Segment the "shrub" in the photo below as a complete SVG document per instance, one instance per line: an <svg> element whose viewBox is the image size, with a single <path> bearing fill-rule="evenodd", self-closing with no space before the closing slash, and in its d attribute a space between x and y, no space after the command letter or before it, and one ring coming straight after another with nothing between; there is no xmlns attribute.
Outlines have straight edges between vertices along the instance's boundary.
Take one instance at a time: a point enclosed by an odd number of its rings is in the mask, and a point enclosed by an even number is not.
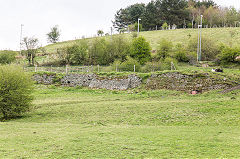
<svg viewBox="0 0 240 159"><path fill-rule="evenodd" d="M33 87L33 83L30 77L19 68L15 66L0 66L0 112L5 120L6 119L17 117L20 116L25 112L29 110L33 98L31 94L32 92Z"/></svg>
<svg viewBox="0 0 240 159"><path fill-rule="evenodd" d="M217 57L219 57L222 64L232 63L236 63L239 62L235 59L239 56L240 56L240 50L239 48L235 48L225 47L223 49L222 47L221 54Z"/></svg>
<svg viewBox="0 0 240 159"><path fill-rule="evenodd" d="M174 66L177 70L178 68L178 64L176 59L168 57L168 58L165 59L163 63L163 70L170 70L174 69L173 67L172 69L172 64L173 62Z"/></svg>
<svg viewBox="0 0 240 159"><path fill-rule="evenodd" d="M110 63L111 63L116 59L118 59L122 61L122 62L125 61L127 56L130 55L130 47L131 45L129 41L124 37L126 36L121 35L113 37L111 41L108 43L107 47L107 51L111 58L110 59Z"/></svg>
<svg viewBox="0 0 240 159"><path fill-rule="evenodd" d="M188 23L187 27L188 25L188 28L192 28L193 27L192 23Z"/></svg>
<svg viewBox="0 0 240 159"><path fill-rule="evenodd" d="M168 28L168 24L166 22L162 25L162 29L167 30Z"/></svg>
<svg viewBox="0 0 240 159"><path fill-rule="evenodd" d="M217 46L215 42L216 41L211 40L211 39L204 36L202 38L202 59L200 60L205 61L211 61L215 59L216 57L220 52L220 51ZM197 52L198 41L197 37L191 39L188 45L188 51L191 52Z"/></svg>
<svg viewBox="0 0 240 159"><path fill-rule="evenodd" d="M195 65L197 64L197 53L195 52L188 52L187 54L187 58L190 60L188 62L190 63L188 64Z"/></svg>
<svg viewBox="0 0 240 159"><path fill-rule="evenodd" d="M134 39L133 40L131 50L131 57L132 57L137 60L140 64L144 64L151 59L151 48L149 42L148 43L144 37L139 37Z"/></svg>
<svg viewBox="0 0 240 159"><path fill-rule="evenodd" d="M162 62L158 61L159 62L147 62L142 68L142 72L149 72L162 71L163 70L163 66Z"/></svg>
<svg viewBox="0 0 240 159"><path fill-rule="evenodd" d="M189 59L187 55L187 51L185 50L181 44L177 44L175 49L176 51L174 53L174 57L177 61L178 59L178 62L189 62Z"/></svg>
<svg viewBox="0 0 240 159"><path fill-rule="evenodd" d="M172 52L173 45L171 41L167 41L166 39L163 39L159 42L157 50L157 55L159 59L164 59L168 57L169 57Z"/></svg>
<svg viewBox="0 0 240 159"><path fill-rule="evenodd" d="M81 43L80 44L76 44L70 47L67 47L67 51L69 55L70 53L71 58L70 56L70 63L74 65L81 65L85 64L87 60L86 61L88 49L88 45L86 41L81 41Z"/></svg>
<svg viewBox="0 0 240 159"><path fill-rule="evenodd" d="M127 57L127 60L122 63L121 63L119 67L120 71L126 71L133 72L134 70L134 64L135 66L135 71L138 72L140 70L141 66L138 62L138 61L130 57Z"/></svg>
<svg viewBox="0 0 240 159"><path fill-rule="evenodd" d="M16 59L16 52L12 51L4 50L6 51L2 51L0 54L0 64L9 64L15 61Z"/></svg>
<svg viewBox="0 0 240 159"><path fill-rule="evenodd" d="M89 57L88 56L89 60L89 64L95 65L97 64L102 65L106 65L110 63L111 63L111 58L109 52L107 50L107 42L105 38L95 38L90 45L89 54L88 53Z"/></svg>

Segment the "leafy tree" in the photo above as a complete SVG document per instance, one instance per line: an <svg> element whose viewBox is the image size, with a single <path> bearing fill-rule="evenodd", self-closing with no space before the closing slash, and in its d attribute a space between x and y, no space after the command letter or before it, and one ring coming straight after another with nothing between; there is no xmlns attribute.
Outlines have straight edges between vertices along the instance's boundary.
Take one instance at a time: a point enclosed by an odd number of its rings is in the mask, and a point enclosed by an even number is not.
<svg viewBox="0 0 240 159"><path fill-rule="evenodd" d="M185 8L189 7L186 5L188 5L186 0L162 0L161 3L160 9L161 9L163 20L164 20L171 25L176 24L178 26L183 26L184 24L184 20L188 19L189 18L189 14L187 9Z"/></svg>
<svg viewBox="0 0 240 159"><path fill-rule="evenodd" d="M231 6L227 12L226 18L227 20L227 24L230 26L234 26L236 21L239 21L238 17L238 13L236 9L232 7Z"/></svg>
<svg viewBox="0 0 240 159"><path fill-rule="evenodd" d="M152 1L150 2L146 5L146 8L143 15L142 21L144 30L151 30L155 29L156 25L158 25L159 26L161 22L162 21L158 19L159 17L157 13L158 11L157 12L156 2Z"/></svg>
<svg viewBox="0 0 240 159"><path fill-rule="evenodd" d="M144 64L151 59L151 48L149 42L147 42L145 38L141 36L140 37L133 39L131 50L131 57L132 57L137 60L140 64Z"/></svg>
<svg viewBox="0 0 240 159"><path fill-rule="evenodd" d="M117 29L118 33L119 32L123 29L126 29L128 26L129 25L131 24L128 19L128 13L126 9L120 9L120 11L119 9L115 15L115 17L114 21L112 21L114 28Z"/></svg>
<svg viewBox="0 0 240 159"><path fill-rule="evenodd" d="M39 42L37 38L31 37L30 38L26 37L23 40L25 46L28 62L29 60L29 65L34 65L34 59L36 56L36 54L38 50L39 46L38 47Z"/></svg>
<svg viewBox="0 0 240 159"><path fill-rule="evenodd" d="M24 72L18 67L14 66L0 66L0 116L4 119L14 118L17 117L21 116L24 112L29 111L32 101L33 98L31 94L33 89L33 83L30 76Z"/></svg>
<svg viewBox="0 0 240 159"><path fill-rule="evenodd" d="M98 30L97 33L98 36L103 36L104 35L104 31L102 30Z"/></svg>
<svg viewBox="0 0 240 159"><path fill-rule="evenodd" d="M196 8L197 7L205 6L203 7L208 8L211 6L214 6L212 7L216 6L216 3L212 0L205 0L201 1L197 1L195 4Z"/></svg>
<svg viewBox="0 0 240 159"><path fill-rule="evenodd" d="M143 15L145 8L145 4L141 3L141 4L138 3L133 5L126 7L128 8L122 9L121 9L115 14L115 18L113 22L113 26L119 31L123 29L127 29L128 26L137 22L138 18L141 18Z"/></svg>
<svg viewBox="0 0 240 159"><path fill-rule="evenodd" d="M58 26L55 26L51 28L51 30L47 35L48 41L52 43L55 43L59 41L60 36L60 32Z"/></svg>

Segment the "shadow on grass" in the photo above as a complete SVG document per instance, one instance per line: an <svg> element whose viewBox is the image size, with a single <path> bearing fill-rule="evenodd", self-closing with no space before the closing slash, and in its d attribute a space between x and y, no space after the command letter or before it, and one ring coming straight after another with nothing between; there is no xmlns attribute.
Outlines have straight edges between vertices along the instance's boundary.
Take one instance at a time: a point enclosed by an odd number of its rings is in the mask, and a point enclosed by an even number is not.
<svg viewBox="0 0 240 159"><path fill-rule="evenodd" d="M31 117L32 116L27 114L25 115L18 116L12 117L6 117L0 116L0 122L6 122L13 121L21 119L26 119Z"/></svg>

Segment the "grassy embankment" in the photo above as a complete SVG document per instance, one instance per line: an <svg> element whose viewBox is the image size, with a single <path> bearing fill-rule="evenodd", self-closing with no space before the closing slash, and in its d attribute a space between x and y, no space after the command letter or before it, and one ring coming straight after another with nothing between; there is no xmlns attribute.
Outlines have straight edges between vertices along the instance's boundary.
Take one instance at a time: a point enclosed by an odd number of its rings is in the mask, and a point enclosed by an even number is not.
<svg viewBox="0 0 240 159"><path fill-rule="evenodd" d="M151 31L141 32L140 35L145 37L150 44L153 50L157 49L158 41L164 38L173 42L173 44L177 44L180 43L184 45L187 45L190 39L197 36L199 30L195 29L178 29L176 30L169 30L155 31ZM217 44L222 43L229 45L235 46L239 45L240 41L240 28L207 28L203 29L202 34L204 36L206 36L216 42ZM76 43L80 42L82 40L73 40L71 41L67 41L49 45L45 47L47 51L48 52L52 53L56 52L56 48L67 46ZM132 35L133 34L125 34L129 39ZM91 41L92 39L93 38L89 38L86 40ZM109 36L105 38L110 38L110 36ZM118 35L113 35L116 36L120 36Z"/></svg>
<svg viewBox="0 0 240 159"><path fill-rule="evenodd" d="M0 123L0 158L236 158L240 157L240 92L238 91L222 95L216 92L211 92L194 96L179 92L162 90L156 91L141 91L137 90L121 91L91 90L87 89L67 88L40 86L38 85L34 94L35 98L34 103L35 109L23 118Z"/></svg>

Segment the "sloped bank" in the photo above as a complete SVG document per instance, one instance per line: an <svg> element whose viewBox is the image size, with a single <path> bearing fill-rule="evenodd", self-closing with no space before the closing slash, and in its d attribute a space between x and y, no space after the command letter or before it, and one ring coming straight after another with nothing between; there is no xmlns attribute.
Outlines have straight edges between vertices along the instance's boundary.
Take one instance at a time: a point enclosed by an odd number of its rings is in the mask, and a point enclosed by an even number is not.
<svg viewBox="0 0 240 159"><path fill-rule="evenodd" d="M142 78L138 74L133 74L122 76L101 77L101 76L94 74L73 74L63 75L51 73L38 73L33 76L33 78L37 83L42 84L59 84L65 86L69 86L74 87L79 86L92 88L114 90L125 90L139 87L142 83L145 89L150 89L154 90L159 89L165 89L182 91L189 92L195 90L200 92L204 92L212 90L216 90L225 89L231 88L239 84L239 82L233 81L225 77L223 78L218 78L214 77L207 73L192 74L185 74L178 72L165 72L167 73L151 74L152 75L147 74L147 79L144 83Z"/></svg>

